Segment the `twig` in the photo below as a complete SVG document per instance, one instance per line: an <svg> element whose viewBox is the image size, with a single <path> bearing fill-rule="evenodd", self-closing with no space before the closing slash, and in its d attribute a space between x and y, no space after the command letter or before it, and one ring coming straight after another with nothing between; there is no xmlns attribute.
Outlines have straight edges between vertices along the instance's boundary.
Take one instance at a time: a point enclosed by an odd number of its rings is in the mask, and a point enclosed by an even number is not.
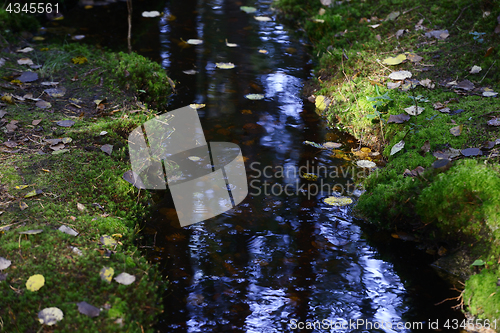
<svg viewBox="0 0 500 333"><path fill-rule="evenodd" d="M415 9L420 8L418 7L422 7L420 5L415 7L414 7L408 10L403 12L402 15L404 15L414 10Z"/></svg>
<svg viewBox="0 0 500 333"><path fill-rule="evenodd" d="M455 20L451 26L452 28L460 18L465 10L473 4L469 5L463 8L460 13L456 20Z"/></svg>
<svg viewBox="0 0 500 333"><path fill-rule="evenodd" d="M127 0L128 18L128 35L127 39L128 45L128 52L130 53L132 52L131 39L131 35L132 17L132 0Z"/></svg>
<svg viewBox="0 0 500 333"><path fill-rule="evenodd" d="M491 68L496 62L496 59L490 67L489 67L487 71L483 77L479 82L480 83L481 83L489 72Z"/></svg>

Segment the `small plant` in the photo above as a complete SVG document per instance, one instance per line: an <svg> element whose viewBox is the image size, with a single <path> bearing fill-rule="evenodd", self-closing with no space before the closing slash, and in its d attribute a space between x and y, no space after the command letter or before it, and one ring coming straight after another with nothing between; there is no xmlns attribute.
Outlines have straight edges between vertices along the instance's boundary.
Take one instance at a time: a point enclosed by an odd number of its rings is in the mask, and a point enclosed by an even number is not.
<svg viewBox="0 0 500 333"><path fill-rule="evenodd" d="M481 37L486 34L485 33L475 32L470 32L469 34L473 35L474 37L473 36L474 41L478 41L477 42L481 43L485 40Z"/></svg>
<svg viewBox="0 0 500 333"><path fill-rule="evenodd" d="M392 99L389 97L388 92L382 95L380 93L377 85L375 85L377 96L371 97L368 96L366 97L368 101L372 102L372 107L374 108L374 112L375 113L366 115L366 118L375 120L378 118L380 123L380 127L382 135L382 141L385 145L384 133L383 130L383 122L385 122L385 120L381 117L381 113L379 110L379 108L385 107Z"/></svg>

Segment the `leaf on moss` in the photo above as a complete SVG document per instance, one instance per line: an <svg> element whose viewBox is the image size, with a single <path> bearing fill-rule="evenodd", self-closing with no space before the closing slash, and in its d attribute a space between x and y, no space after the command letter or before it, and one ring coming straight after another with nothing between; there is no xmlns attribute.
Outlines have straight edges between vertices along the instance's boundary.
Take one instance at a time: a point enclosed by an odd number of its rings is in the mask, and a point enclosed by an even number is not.
<svg viewBox="0 0 500 333"><path fill-rule="evenodd" d="M331 102L331 99L327 98L327 97L322 95L318 95L315 99L315 105L318 110L323 111L328 107Z"/></svg>
<svg viewBox="0 0 500 333"><path fill-rule="evenodd" d="M32 275L27 281L26 284L26 288L31 291L37 291L42 287L44 286L45 280L44 276L40 274L34 274L36 275Z"/></svg>
<svg viewBox="0 0 500 333"><path fill-rule="evenodd" d="M87 62L88 62L87 58L82 56L78 56L76 57L71 59L74 64L83 64Z"/></svg>
<svg viewBox="0 0 500 333"><path fill-rule="evenodd" d="M63 127L70 127L74 125L75 123L75 121L71 120L62 120L55 123L58 124L56 125Z"/></svg>
<svg viewBox="0 0 500 333"><path fill-rule="evenodd" d="M43 232L43 229L35 229L31 230L23 231L19 232L19 234L38 234Z"/></svg>
<svg viewBox="0 0 500 333"><path fill-rule="evenodd" d="M42 108L43 109L48 108L52 106L50 102L47 102L43 100L38 100L40 101L37 101L36 105L38 108Z"/></svg>
<svg viewBox="0 0 500 333"><path fill-rule="evenodd" d="M374 162L367 160L358 160L357 163L358 166L362 168L372 168L376 167L376 164Z"/></svg>
<svg viewBox="0 0 500 333"><path fill-rule="evenodd" d="M10 266L12 262L9 260L3 257L0 257L0 271L5 269L9 267Z"/></svg>
<svg viewBox="0 0 500 333"><path fill-rule="evenodd" d="M489 124L487 125L496 126L500 126L500 118L494 118L492 119L487 122Z"/></svg>
<svg viewBox="0 0 500 333"><path fill-rule="evenodd" d="M36 189L38 190L33 190L29 192L25 195L25 198L29 198L40 194L44 192L40 189Z"/></svg>
<svg viewBox="0 0 500 333"><path fill-rule="evenodd" d="M109 283L111 283L112 278L114 274L114 269L110 267L103 267L100 272L100 275L101 279Z"/></svg>
<svg viewBox="0 0 500 333"><path fill-rule="evenodd" d="M32 60L29 58L20 58L22 59L18 59L17 62L20 65L32 65L34 64Z"/></svg>
<svg viewBox="0 0 500 333"><path fill-rule="evenodd" d="M409 115L405 113L400 113L402 114L394 115L390 115L389 119L388 119L387 123L402 123L407 121L410 120L410 116Z"/></svg>
<svg viewBox="0 0 500 333"><path fill-rule="evenodd" d="M64 315L62 311L59 308L55 307L49 307L51 308L46 308L42 310L38 313L38 319L42 325L43 324L44 324L48 326L51 326L63 319Z"/></svg>
<svg viewBox="0 0 500 333"><path fill-rule="evenodd" d="M99 316L100 312L100 309L84 301L77 303L78 309L78 310L80 313L90 317L95 317Z"/></svg>
<svg viewBox="0 0 500 333"><path fill-rule="evenodd" d="M117 245L117 241L115 239L108 235L104 235L100 237L100 242L105 246L113 246Z"/></svg>
<svg viewBox="0 0 500 333"><path fill-rule="evenodd" d="M28 208L29 207L26 203L21 201L19 204L19 206L21 210L22 211Z"/></svg>
<svg viewBox="0 0 500 333"><path fill-rule="evenodd" d="M78 232L77 232L73 229L64 225L62 225L62 226L58 228L58 230L67 234L74 236L78 236Z"/></svg>
<svg viewBox="0 0 500 333"><path fill-rule="evenodd" d="M390 155L392 156L393 155L400 151L404 148L405 144L405 143L402 139L401 141L395 144L391 149Z"/></svg>
<svg viewBox="0 0 500 333"><path fill-rule="evenodd" d="M389 57L385 59L384 59L382 63L388 65L396 65L400 64L407 59L406 55L402 54L400 54L395 57Z"/></svg>
<svg viewBox="0 0 500 333"><path fill-rule="evenodd" d="M416 116L417 115L421 114L424 110L424 108L419 106L417 107L414 105L404 109L408 114Z"/></svg>
<svg viewBox="0 0 500 333"><path fill-rule="evenodd" d="M462 131L463 125L458 125L460 126L456 126L450 129L450 133L455 136L460 136L460 135Z"/></svg>
<svg viewBox="0 0 500 333"><path fill-rule="evenodd" d="M389 74L389 78L393 80L398 81L404 80L412 77L412 73L408 71L404 70L400 71L396 71Z"/></svg>
<svg viewBox="0 0 500 333"><path fill-rule="evenodd" d="M113 146L114 145L106 144L102 146L101 147L100 149L109 156L112 154Z"/></svg>
<svg viewBox="0 0 500 333"><path fill-rule="evenodd" d="M125 285L129 285L133 283L136 279L135 276L124 272L114 278L114 280L118 283Z"/></svg>
<svg viewBox="0 0 500 333"><path fill-rule="evenodd" d="M331 149L336 149L341 147L342 145L341 143L331 142L325 142L323 145L324 148Z"/></svg>

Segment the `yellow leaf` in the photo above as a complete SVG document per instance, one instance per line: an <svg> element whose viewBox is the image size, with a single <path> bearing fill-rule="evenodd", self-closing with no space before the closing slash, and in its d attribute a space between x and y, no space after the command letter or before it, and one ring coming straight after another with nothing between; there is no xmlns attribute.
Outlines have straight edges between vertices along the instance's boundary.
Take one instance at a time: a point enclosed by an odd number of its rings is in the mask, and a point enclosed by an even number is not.
<svg viewBox="0 0 500 333"><path fill-rule="evenodd" d="M398 56L394 57L390 57L383 60L383 64L390 65L397 65L401 63L407 59L405 54L399 54Z"/></svg>
<svg viewBox="0 0 500 333"><path fill-rule="evenodd" d="M196 109L194 110L198 109L202 108L206 106L205 104L190 104L189 106L194 109Z"/></svg>
<svg viewBox="0 0 500 333"><path fill-rule="evenodd" d="M15 186L15 189L21 190L28 187L28 185L18 185L20 186Z"/></svg>
<svg viewBox="0 0 500 333"><path fill-rule="evenodd" d="M42 41L46 39L44 37L36 36L34 38L33 36L33 41Z"/></svg>
<svg viewBox="0 0 500 333"><path fill-rule="evenodd" d="M317 96L315 100L315 104L316 108L320 110L320 111L324 111L328 106L330 104L330 100L327 97L320 95L318 96Z"/></svg>
<svg viewBox="0 0 500 333"><path fill-rule="evenodd" d="M110 283L114 274L114 269L110 267L103 267L100 272L100 278L109 283Z"/></svg>
<svg viewBox="0 0 500 333"><path fill-rule="evenodd" d="M345 206L350 204L353 202L351 198L345 197L341 197L331 196L327 198L324 201L326 204L334 206Z"/></svg>
<svg viewBox="0 0 500 333"><path fill-rule="evenodd" d="M216 63L216 67L222 69L231 69L235 67L235 65L234 64L229 62L230 63Z"/></svg>
<svg viewBox="0 0 500 333"><path fill-rule="evenodd" d="M304 173L302 177L307 180L312 181L316 181L318 177L317 175L310 173Z"/></svg>
<svg viewBox="0 0 500 333"><path fill-rule="evenodd" d="M117 244L116 240L111 237L112 236L107 235L103 235L102 237L101 235L100 241L103 245L108 246L113 246L117 245Z"/></svg>
<svg viewBox="0 0 500 333"><path fill-rule="evenodd" d="M80 56L76 57L71 59L74 64L82 64L87 62L88 61L86 57Z"/></svg>
<svg viewBox="0 0 500 333"><path fill-rule="evenodd" d="M20 209L23 210L27 209L29 206L24 202L20 202L19 205Z"/></svg>
<svg viewBox="0 0 500 333"><path fill-rule="evenodd" d="M31 276L26 283L26 288L31 291L37 291L42 287L44 286L45 280L44 276L40 274L36 274L36 275Z"/></svg>
<svg viewBox="0 0 500 333"><path fill-rule="evenodd" d="M29 198L37 195L42 193L42 190L33 190L29 192L25 195L25 198Z"/></svg>
<svg viewBox="0 0 500 333"><path fill-rule="evenodd" d="M13 102L12 97L10 94L5 94L5 95L1 97L1 100L9 104L14 104L14 100Z"/></svg>

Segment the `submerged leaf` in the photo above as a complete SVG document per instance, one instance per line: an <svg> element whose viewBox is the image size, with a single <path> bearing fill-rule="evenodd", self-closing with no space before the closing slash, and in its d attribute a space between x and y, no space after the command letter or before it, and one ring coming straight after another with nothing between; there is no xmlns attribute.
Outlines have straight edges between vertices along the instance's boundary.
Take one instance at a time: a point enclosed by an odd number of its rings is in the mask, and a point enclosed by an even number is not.
<svg viewBox="0 0 500 333"><path fill-rule="evenodd" d="M241 6L240 9L241 10L247 13L252 13L256 12L257 9L253 7L247 6Z"/></svg>

